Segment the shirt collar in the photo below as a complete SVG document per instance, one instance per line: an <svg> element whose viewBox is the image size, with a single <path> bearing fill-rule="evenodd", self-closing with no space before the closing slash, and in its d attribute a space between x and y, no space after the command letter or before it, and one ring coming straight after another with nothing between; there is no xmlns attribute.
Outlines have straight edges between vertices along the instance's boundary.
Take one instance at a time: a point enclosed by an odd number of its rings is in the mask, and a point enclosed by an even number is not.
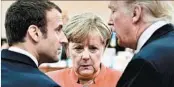
<svg viewBox="0 0 174 87"><path fill-rule="evenodd" d="M26 51L17 47L10 47L8 50L16 52L29 56L29 58L31 58L38 67L38 62L36 58L36 57L33 56L33 55Z"/></svg>
<svg viewBox="0 0 174 87"><path fill-rule="evenodd" d="M145 30L141 35L138 41L137 48L135 51L135 53L138 53L142 47L153 34L153 33L161 27L167 24L167 22L165 21L158 21L154 23Z"/></svg>

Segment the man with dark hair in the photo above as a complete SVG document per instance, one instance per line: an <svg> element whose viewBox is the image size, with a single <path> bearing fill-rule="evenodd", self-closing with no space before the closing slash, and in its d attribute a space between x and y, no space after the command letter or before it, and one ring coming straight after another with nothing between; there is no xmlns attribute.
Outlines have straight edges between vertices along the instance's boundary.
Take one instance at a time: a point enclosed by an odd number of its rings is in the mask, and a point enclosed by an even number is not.
<svg viewBox="0 0 174 87"><path fill-rule="evenodd" d="M2 79L1 83L2 87L60 87L55 83L48 77L38 69L38 67L41 63L56 62L58 61L58 54L60 54L61 50L61 45L65 43L67 43L67 39L65 35L62 30L62 24L61 9L53 3L47 0L40 0L36 1L30 0L29 1L23 0L18 0L10 6L10 7L7 11L6 15L5 24L7 40L10 47L1 51L1 57L2 65L1 70L2 76L1 74Z"/></svg>

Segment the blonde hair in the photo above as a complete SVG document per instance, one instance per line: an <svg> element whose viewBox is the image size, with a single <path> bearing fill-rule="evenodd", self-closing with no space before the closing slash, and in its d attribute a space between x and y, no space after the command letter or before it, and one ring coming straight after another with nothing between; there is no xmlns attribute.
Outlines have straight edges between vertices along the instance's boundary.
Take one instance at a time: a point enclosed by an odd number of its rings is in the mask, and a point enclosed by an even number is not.
<svg viewBox="0 0 174 87"><path fill-rule="evenodd" d="M68 39L68 41L73 42L79 43L82 42L87 39L89 35L99 35L101 38L102 42L106 44L106 46L109 42L111 37L111 31L108 26L104 23L100 17L92 13L83 13L79 15L77 15L71 18L63 28L63 30L66 35Z"/></svg>
<svg viewBox="0 0 174 87"><path fill-rule="evenodd" d="M128 5L133 6L134 4L138 4L144 8L145 9L144 14L146 14L144 20L153 22L153 21L164 20L170 22L172 22L173 18L174 10L174 8L171 2L172 1L168 1L152 0L153 1L149 0L145 1L147 0L129 0L127 1L126 1ZM146 16L147 15L149 16Z"/></svg>

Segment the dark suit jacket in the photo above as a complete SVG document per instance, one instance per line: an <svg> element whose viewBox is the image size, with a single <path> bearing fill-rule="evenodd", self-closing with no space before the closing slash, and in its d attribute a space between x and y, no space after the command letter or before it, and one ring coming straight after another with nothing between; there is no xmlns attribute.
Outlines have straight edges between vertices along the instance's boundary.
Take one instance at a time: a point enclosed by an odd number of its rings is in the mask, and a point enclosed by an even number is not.
<svg viewBox="0 0 174 87"><path fill-rule="evenodd" d="M126 68L117 85L117 87L174 87L174 27L172 24L169 24L165 25L155 32L145 44L142 48L133 58Z"/></svg>
<svg viewBox="0 0 174 87"><path fill-rule="evenodd" d="M27 56L22 54L7 50L2 50L1 53L1 86L4 87L60 87L47 76L39 70L35 63Z"/></svg>

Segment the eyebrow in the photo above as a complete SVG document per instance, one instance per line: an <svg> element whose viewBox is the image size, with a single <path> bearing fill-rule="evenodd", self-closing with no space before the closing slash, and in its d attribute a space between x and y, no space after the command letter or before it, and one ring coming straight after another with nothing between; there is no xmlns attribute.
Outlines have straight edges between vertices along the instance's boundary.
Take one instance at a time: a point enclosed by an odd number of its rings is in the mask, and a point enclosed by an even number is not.
<svg viewBox="0 0 174 87"><path fill-rule="evenodd" d="M83 46L83 44L73 44L72 46L73 48L81 46Z"/></svg>
<svg viewBox="0 0 174 87"><path fill-rule="evenodd" d="M113 7L110 5L107 7L110 9Z"/></svg>
<svg viewBox="0 0 174 87"><path fill-rule="evenodd" d="M116 3L114 4L109 4L108 7L109 8L112 10L113 10L118 8Z"/></svg>
<svg viewBox="0 0 174 87"><path fill-rule="evenodd" d="M110 4L109 3L108 8L113 9L114 9L114 6Z"/></svg>

